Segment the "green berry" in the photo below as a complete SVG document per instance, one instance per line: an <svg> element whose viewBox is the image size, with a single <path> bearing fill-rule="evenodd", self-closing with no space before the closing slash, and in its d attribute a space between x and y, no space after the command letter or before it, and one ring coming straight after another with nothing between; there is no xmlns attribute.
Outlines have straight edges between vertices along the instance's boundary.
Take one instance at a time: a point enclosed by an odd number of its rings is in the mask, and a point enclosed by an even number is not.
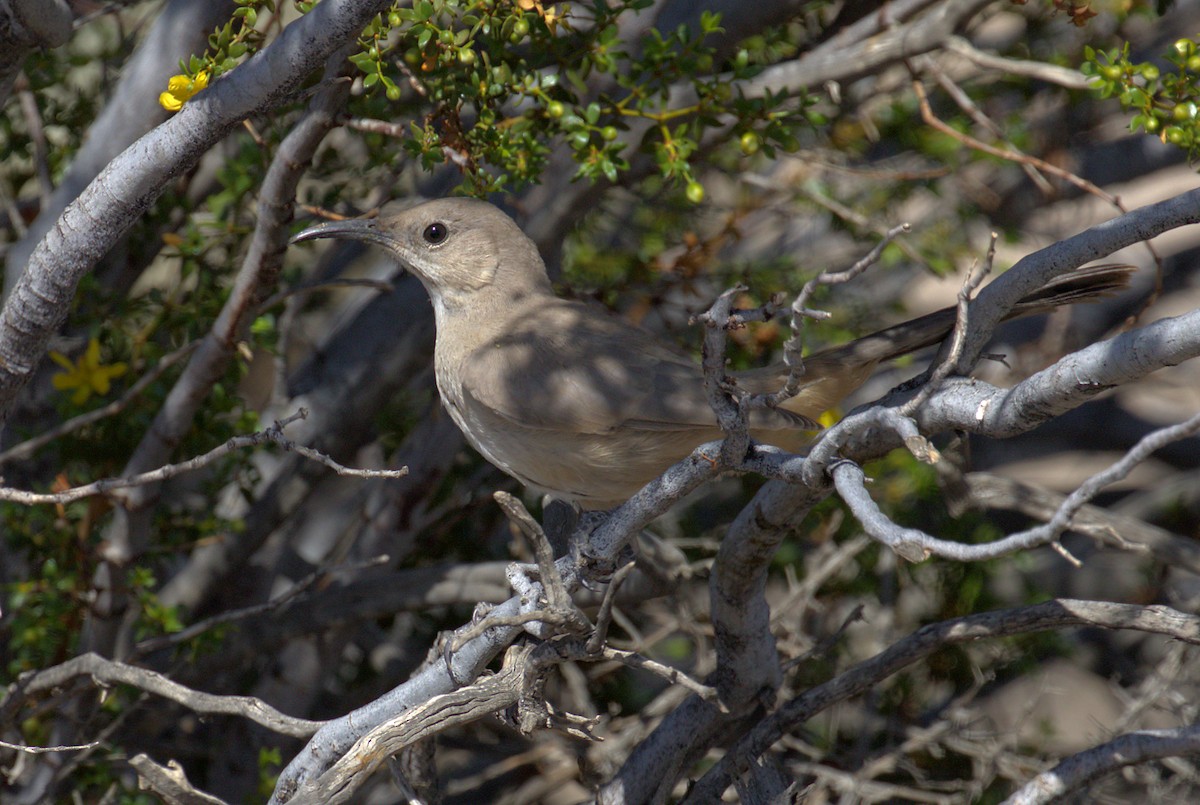
<svg viewBox="0 0 1200 805"><path fill-rule="evenodd" d="M760 144L759 136L754 132L746 132L741 135L739 142L740 147L743 153L749 156L755 154L759 150Z"/></svg>
<svg viewBox="0 0 1200 805"><path fill-rule="evenodd" d="M564 104L559 101L552 101L547 105L546 109L548 116L553 119L559 119L563 117L565 113L565 109Z"/></svg>
<svg viewBox="0 0 1200 805"><path fill-rule="evenodd" d="M1160 76L1160 72L1158 67L1152 64L1145 64L1140 68L1140 72L1143 78L1147 81L1156 81Z"/></svg>
<svg viewBox="0 0 1200 805"><path fill-rule="evenodd" d="M523 38L529 34L530 30L530 26L527 20L523 17L515 22L512 29L512 35L519 38Z"/></svg>
<svg viewBox="0 0 1200 805"><path fill-rule="evenodd" d="M694 204L698 204L702 202L705 195L705 191L703 185L697 181L693 180L688 182L686 189L686 197L688 201Z"/></svg>
<svg viewBox="0 0 1200 805"><path fill-rule="evenodd" d="M611 125L604 127L601 131L601 137L606 141L611 142L617 138L619 133L617 128Z"/></svg>
<svg viewBox="0 0 1200 805"><path fill-rule="evenodd" d="M1101 68L1100 71L1101 76L1107 80L1114 81L1122 77L1124 71L1117 65L1108 65Z"/></svg>
<svg viewBox="0 0 1200 805"><path fill-rule="evenodd" d="M388 87L385 93L387 98L391 101L395 102L400 100L401 94L401 89L397 86L393 85Z"/></svg>

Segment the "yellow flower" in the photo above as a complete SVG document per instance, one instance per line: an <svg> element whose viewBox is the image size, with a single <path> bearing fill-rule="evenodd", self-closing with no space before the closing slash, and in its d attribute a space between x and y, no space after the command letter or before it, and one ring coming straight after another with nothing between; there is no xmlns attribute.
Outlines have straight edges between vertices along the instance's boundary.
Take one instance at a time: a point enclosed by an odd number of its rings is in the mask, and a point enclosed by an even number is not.
<svg viewBox="0 0 1200 805"><path fill-rule="evenodd" d="M89 341L88 347L76 363L62 354L51 351L50 358L66 370L55 375L51 379L53 387L61 391L75 388L71 400L76 405L82 405L94 392L99 396L107 395L110 389L112 379L123 375L127 370L127 366L123 361L106 366L100 363L100 343L94 338Z"/></svg>
<svg viewBox="0 0 1200 805"><path fill-rule="evenodd" d="M162 106L169 111L174 112L179 111L185 102L194 95L207 87L209 79L208 71L200 71L193 79L185 75L177 75L170 78L167 91L160 94L159 101Z"/></svg>
<svg viewBox="0 0 1200 805"><path fill-rule="evenodd" d="M840 419L840 413L838 409L834 408L824 412L817 420L819 424L826 428L832 427Z"/></svg>

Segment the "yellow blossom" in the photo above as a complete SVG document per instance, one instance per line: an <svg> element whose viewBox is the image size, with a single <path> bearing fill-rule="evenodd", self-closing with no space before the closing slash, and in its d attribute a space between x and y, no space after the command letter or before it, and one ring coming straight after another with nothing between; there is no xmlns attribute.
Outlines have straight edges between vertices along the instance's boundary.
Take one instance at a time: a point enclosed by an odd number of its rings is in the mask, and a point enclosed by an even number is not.
<svg viewBox="0 0 1200 805"><path fill-rule="evenodd" d="M89 341L88 347L76 363L58 352L50 351L50 358L66 370L51 377L52 386L61 391L75 389L71 399L75 405L80 405L87 401L93 392L100 396L108 395L112 379L123 375L127 370L127 366L123 361L104 366L100 360L100 343L94 338Z"/></svg>
<svg viewBox="0 0 1200 805"><path fill-rule="evenodd" d="M826 428L832 427L840 419L840 412L835 407L824 412L817 420L819 424Z"/></svg>
<svg viewBox="0 0 1200 805"><path fill-rule="evenodd" d="M185 75L177 75L170 78L167 91L160 94L159 101L162 106L169 111L174 112L179 111L185 102L194 95L207 87L209 79L208 71L200 71L193 79Z"/></svg>

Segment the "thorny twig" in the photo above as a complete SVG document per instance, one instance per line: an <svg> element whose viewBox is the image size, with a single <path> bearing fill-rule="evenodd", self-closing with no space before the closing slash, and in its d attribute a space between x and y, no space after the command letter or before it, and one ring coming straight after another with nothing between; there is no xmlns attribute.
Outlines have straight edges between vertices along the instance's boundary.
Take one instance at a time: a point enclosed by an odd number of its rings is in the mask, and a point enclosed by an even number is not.
<svg viewBox="0 0 1200 805"><path fill-rule="evenodd" d="M802 355L803 351L805 324L808 319L825 320L831 316L828 312L808 308L809 300L819 287L842 284L850 281L864 272L878 261L884 249L898 236L912 230L907 222L889 229L869 253L847 269L836 272L824 272L807 281L791 307L792 318L791 322L792 336L784 343L784 360L789 369L788 377L784 387L772 394L765 396L761 404L770 408L777 407L798 394L803 386L804 366Z"/></svg>
<svg viewBox="0 0 1200 805"><path fill-rule="evenodd" d="M993 269L998 233L992 232L984 263L978 272L970 272L957 295L956 320L951 336L950 347L945 357L933 370L916 395L898 409L902 416L912 416L941 386L945 379L953 373L960 360L970 320L970 306L974 293Z"/></svg>
<svg viewBox="0 0 1200 805"><path fill-rule="evenodd" d="M288 425L307 416L307 410L301 407L296 413L277 421L270 427L256 433L233 437L210 451L183 462L162 466L157 469L125 478L105 478L80 486L52 493L37 493L0 486L0 499L29 505L46 504L64 504L117 489L141 486L167 480L202 468L238 449L272 443L324 465L339 475L368 478L399 478L407 475L407 468L392 470L371 470L346 467L320 451L300 445L283 436L283 429Z"/></svg>
<svg viewBox="0 0 1200 805"><path fill-rule="evenodd" d="M937 538L920 530L901 527L888 518L875 503L865 488L865 477L861 468L851 461L837 461L828 469L838 492L871 537L891 548L907 560L918 562L933 554L957 561L979 561L1046 544L1053 545L1070 526L1073 515L1105 487L1124 478L1139 464L1162 447L1200 431L1200 414L1196 414L1185 422L1155 430L1141 439L1119 460L1101 472L1090 477L1065 499L1048 522L993 542L974 545ZM1068 561L1075 559L1067 555Z"/></svg>

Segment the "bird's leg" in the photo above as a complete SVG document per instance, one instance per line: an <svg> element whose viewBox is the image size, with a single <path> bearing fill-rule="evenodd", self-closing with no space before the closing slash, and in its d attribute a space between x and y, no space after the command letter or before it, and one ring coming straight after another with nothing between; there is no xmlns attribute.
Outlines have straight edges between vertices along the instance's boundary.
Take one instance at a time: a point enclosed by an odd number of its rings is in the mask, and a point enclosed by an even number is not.
<svg viewBox="0 0 1200 805"><path fill-rule="evenodd" d="M579 522L582 511L577 504L561 500L547 495L543 500L543 526L546 536L550 543L555 556L562 556L567 554L571 544L571 538Z"/></svg>
<svg viewBox="0 0 1200 805"><path fill-rule="evenodd" d="M518 499L506 492L498 491L493 496L511 522L526 536L533 548L537 560L536 575L540 585L540 596L537 585L530 579L530 566L517 563L509 566L506 574L510 583L519 594L530 599L531 606L541 606L543 600L546 613L546 622L543 627L554 624L567 631L574 633L582 633L591 629L590 622L574 603L554 559L554 552L543 528L532 516ZM535 636L547 636L535 632Z"/></svg>
<svg viewBox="0 0 1200 805"><path fill-rule="evenodd" d="M604 584L610 581L617 568L636 561L637 553L633 545L628 543L621 546L616 556L612 559L596 557L587 549L591 536L595 530L608 521L611 511L582 511L579 515L579 522L571 535L570 546L570 555L575 566L582 569L578 577L581 585L592 592L599 592Z"/></svg>

